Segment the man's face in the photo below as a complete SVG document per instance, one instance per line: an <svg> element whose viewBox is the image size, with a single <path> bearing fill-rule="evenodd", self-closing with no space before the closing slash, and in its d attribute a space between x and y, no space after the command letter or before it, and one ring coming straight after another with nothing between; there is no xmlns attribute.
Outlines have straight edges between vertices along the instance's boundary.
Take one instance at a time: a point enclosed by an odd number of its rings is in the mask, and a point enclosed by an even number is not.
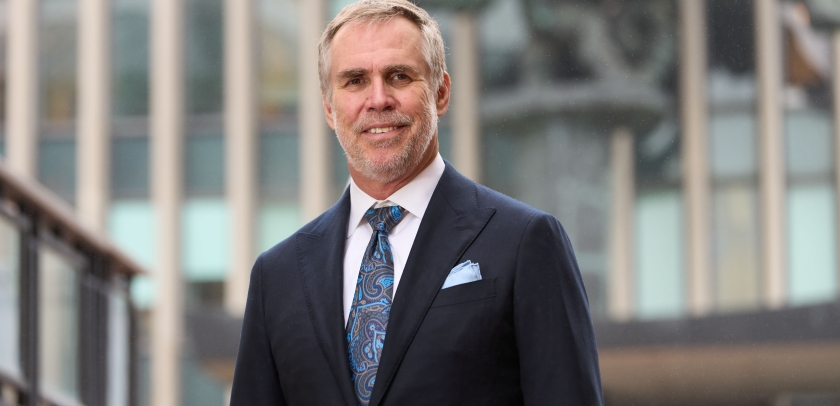
<svg viewBox="0 0 840 406"><path fill-rule="evenodd" d="M430 70L422 51L422 37L418 27L404 18L395 18L385 23L355 23L344 25L338 32L331 43L330 82L332 101L324 99L327 120L345 151L351 171L376 182L390 183L411 172L427 161L428 155L437 151L429 149L437 135L437 118L444 114L448 106L449 84L447 77L441 89L431 89Z"/></svg>

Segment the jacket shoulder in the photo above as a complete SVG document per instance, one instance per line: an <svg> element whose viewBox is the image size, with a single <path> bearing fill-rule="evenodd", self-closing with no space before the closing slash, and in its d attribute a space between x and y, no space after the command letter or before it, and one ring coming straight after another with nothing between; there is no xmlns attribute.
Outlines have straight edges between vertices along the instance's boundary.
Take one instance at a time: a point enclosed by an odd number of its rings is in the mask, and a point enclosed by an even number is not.
<svg viewBox="0 0 840 406"><path fill-rule="evenodd" d="M554 216L546 212L483 185L475 183L478 203L482 207L494 207L497 211L496 215L501 215L507 217L514 217L518 219L529 219L535 217L549 217L554 218Z"/></svg>

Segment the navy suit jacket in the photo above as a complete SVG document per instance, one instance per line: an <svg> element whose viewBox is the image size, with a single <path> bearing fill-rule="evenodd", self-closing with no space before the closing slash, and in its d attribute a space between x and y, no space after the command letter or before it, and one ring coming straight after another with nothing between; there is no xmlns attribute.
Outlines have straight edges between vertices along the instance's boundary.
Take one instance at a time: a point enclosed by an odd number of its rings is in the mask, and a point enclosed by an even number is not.
<svg viewBox="0 0 840 406"><path fill-rule="evenodd" d="M370 405L603 405L596 345L585 292L569 239L556 218L466 179L447 163L418 231L393 302L382 355ZM343 259L350 205L349 191L333 207L258 258L252 272L230 405L356 405L347 352L342 300ZM450 270L465 260L480 264L482 280L440 290Z"/></svg>

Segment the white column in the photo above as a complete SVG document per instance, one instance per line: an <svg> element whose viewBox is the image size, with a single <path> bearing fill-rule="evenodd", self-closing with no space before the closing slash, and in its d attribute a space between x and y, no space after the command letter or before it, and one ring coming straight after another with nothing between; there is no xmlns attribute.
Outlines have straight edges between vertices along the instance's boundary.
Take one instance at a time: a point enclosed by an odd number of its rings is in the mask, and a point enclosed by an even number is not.
<svg viewBox="0 0 840 406"><path fill-rule="evenodd" d="M232 259L225 289L225 306L232 315L241 315L245 308L251 266L254 260L255 244L255 223L257 163L258 153L257 147L258 127L256 116L254 37L254 2L250 0L225 0L224 6L225 64L225 133L226 155L226 188L227 200L230 211L230 239Z"/></svg>
<svg viewBox="0 0 840 406"><path fill-rule="evenodd" d="M479 91L478 36L476 17L471 12L462 12L455 15L453 27L452 44L453 72L452 76L453 130L452 138L453 146L453 164L462 174L475 181L480 182L481 172L480 138L480 129L478 105Z"/></svg>
<svg viewBox="0 0 840 406"><path fill-rule="evenodd" d="M761 235L761 254L763 270L762 304L768 308L779 308L785 304L787 287L786 273L787 257L786 232L784 139L782 125L783 109L781 101L782 71L782 58L781 54L782 40L778 0L755 0L756 48L756 65L758 85L758 101L757 106L759 138L759 191Z"/></svg>
<svg viewBox="0 0 840 406"><path fill-rule="evenodd" d="M611 197L610 253L609 310L610 318L615 321L628 321L633 317L635 309L634 280L635 257L634 242L636 241L634 233L635 199L635 160L633 135L629 129L621 127L615 130L612 135L610 168L611 172Z"/></svg>
<svg viewBox="0 0 840 406"><path fill-rule="evenodd" d="M835 172L835 199L837 215L837 219L840 219L840 28L832 34L833 72L832 90L833 102L834 134L835 136L834 144L835 150L834 158ZM838 245L836 252L840 257L840 245ZM838 290L837 295L840 296L840 284L838 284ZM838 268L838 280L840 280L840 268ZM834 226L836 227L840 226L840 222ZM837 242L840 243L840 238Z"/></svg>
<svg viewBox="0 0 840 406"><path fill-rule="evenodd" d="M79 7L78 41L79 45L78 72L77 176L77 205L79 216L82 222L98 232L105 232L106 228L107 210L110 194L109 176L110 172L111 86L110 52L111 44L110 22L111 18L110 0L80 0Z"/></svg>
<svg viewBox="0 0 840 406"><path fill-rule="evenodd" d="M329 128L326 123L318 76L318 56L317 47L325 22L325 0L308 0L300 3L300 23L299 62L300 76L299 119L300 127L299 136L300 200L302 220L307 222L323 212L330 206L329 196L331 165L329 142L330 142Z"/></svg>
<svg viewBox="0 0 840 406"><path fill-rule="evenodd" d="M710 223L711 185L710 181L707 127L708 116L706 91L707 83L707 49L705 19L706 5L705 0L679 0L680 30L680 70L681 147L683 187L685 199L685 246L687 274L688 309L691 315L699 316L709 313L713 307L712 294L711 242Z"/></svg>
<svg viewBox="0 0 840 406"><path fill-rule="evenodd" d="M156 231L155 297L151 345L151 404L158 406L174 406L180 404L181 381L179 364L181 359L183 312L183 292L180 261L181 223L180 211L182 203L183 177L184 96L184 2L177 0L153 0L150 31L151 37L150 119L151 123L151 191L157 224Z"/></svg>
<svg viewBox="0 0 840 406"><path fill-rule="evenodd" d="M9 167L16 175L33 178L37 178L37 148L39 136L38 125L38 90L39 68L38 62L39 44L39 0L10 0L7 4L10 18L6 19L8 23L8 63L6 105L7 130L6 141L7 145L6 154Z"/></svg>

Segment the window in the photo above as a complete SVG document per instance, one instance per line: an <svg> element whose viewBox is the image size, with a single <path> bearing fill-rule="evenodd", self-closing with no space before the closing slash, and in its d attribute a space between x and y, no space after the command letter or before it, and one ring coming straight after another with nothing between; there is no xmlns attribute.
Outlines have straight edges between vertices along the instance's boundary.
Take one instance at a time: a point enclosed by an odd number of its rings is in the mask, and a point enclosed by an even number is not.
<svg viewBox="0 0 840 406"><path fill-rule="evenodd" d="M39 274L39 338L40 362L39 369L41 386L48 395L61 399L66 398L78 401L80 396L78 375L79 367L79 267L74 261L54 248L42 244L38 254Z"/></svg>
<svg viewBox="0 0 840 406"><path fill-rule="evenodd" d="M788 295L790 303L796 305L832 300L837 295L837 238L836 193L834 185L835 162L833 156L834 143L831 87L832 77L831 42L830 33L817 31L811 27L809 11L803 2L787 2L781 4L785 77L784 88L787 188L788 272Z"/></svg>
<svg viewBox="0 0 840 406"><path fill-rule="evenodd" d="M709 144L712 185L712 257L714 297L717 310L728 311L757 308L760 300L759 236L757 182L757 138L755 113L756 91L753 2L748 0L710 0L707 4L708 54Z"/></svg>
<svg viewBox="0 0 840 406"><path fill-rule="evenodd" d="M129 404L130 369L129 371L131 350L130 343L130 309L127 295L120 289L124 288L118 284L109 294L108 303L108 392L108 406L125 406Z"/></svg>
<svg viewBox="0 0 840 406"><path fill-rule="evenodd" d="M0 215L0 328L4 333L0 335L0 371L15 377L21 377L19 330L21 309L20 294L20 266L19 262L20 242L19 230L6 218Z"/></svg>

